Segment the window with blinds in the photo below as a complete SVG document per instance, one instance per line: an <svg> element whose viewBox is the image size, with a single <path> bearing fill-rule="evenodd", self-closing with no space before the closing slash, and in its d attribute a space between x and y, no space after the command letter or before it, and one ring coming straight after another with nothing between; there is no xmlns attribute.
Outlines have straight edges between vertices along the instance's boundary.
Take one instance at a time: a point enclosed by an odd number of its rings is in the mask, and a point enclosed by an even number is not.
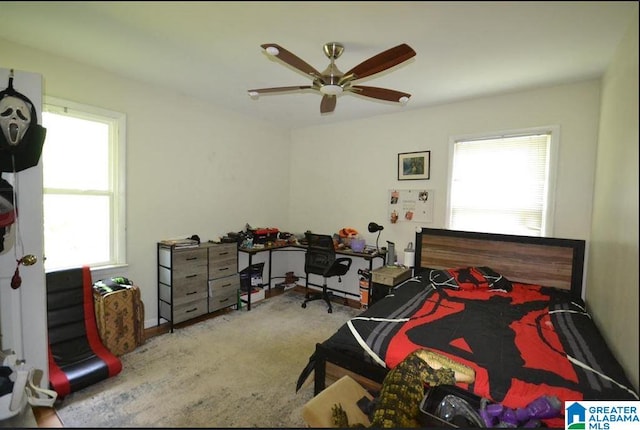
<svg viewBox="0 0 640 430"><path fill-rule="evenodd" d="M553 206L552 162L557 132L548 129L529 132L515 132L497 137L482 137L458 139L452 139L449 189L449 229L533 236L545 236L551 233L552 214L550 210Z"/></svg>

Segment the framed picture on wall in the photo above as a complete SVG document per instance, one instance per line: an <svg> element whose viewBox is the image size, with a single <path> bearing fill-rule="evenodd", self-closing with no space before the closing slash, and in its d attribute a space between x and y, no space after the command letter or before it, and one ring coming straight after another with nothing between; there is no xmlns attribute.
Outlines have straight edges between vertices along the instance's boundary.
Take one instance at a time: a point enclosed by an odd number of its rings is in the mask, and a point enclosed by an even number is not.
<svg viewBox="0 0 640 430"><path fill-rule="evenodd" d="M430 179L430 151L423 151L419 152L398 153L398 180L417 180Z"/></svg>

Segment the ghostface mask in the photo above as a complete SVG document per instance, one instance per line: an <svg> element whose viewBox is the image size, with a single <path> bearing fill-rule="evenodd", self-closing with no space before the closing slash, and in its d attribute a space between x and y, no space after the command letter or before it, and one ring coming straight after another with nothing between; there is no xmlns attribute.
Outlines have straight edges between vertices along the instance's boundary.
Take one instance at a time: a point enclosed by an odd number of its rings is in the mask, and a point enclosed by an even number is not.
<svg viewBox="0 0 640 430"><path fill-rule="evenodd" d="M0 126L5 138L6 143L11 146L17 146L22 140L31 122L31 107L27 105L27 102L15 96L6 96L0 100Z"/></svg>
<svg viewBox="0 0 640 430"><path fill-rule="evenodd" d="M18 172L37 165L40 158L45 137L47 131L37 123L37 114L33 105L28 98L13 88L13 77L9 77L9 87L0 93L0 126L1 130L0 137L0 172Z"/></svg>

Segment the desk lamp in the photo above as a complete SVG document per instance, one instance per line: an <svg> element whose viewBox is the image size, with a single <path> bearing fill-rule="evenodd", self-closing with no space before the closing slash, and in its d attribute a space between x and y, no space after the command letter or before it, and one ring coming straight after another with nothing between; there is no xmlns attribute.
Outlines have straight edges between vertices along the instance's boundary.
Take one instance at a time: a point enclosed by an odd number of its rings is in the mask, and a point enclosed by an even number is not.
<svg viewBox="0 0 640 430"><path fill-rule="evenodd" d="M380 236L380 232L384 229L384 227L374 222L370 222L368 225L368 231L371 233L379 232L376 241L376 249L379 253L378 241Z"/></svg>

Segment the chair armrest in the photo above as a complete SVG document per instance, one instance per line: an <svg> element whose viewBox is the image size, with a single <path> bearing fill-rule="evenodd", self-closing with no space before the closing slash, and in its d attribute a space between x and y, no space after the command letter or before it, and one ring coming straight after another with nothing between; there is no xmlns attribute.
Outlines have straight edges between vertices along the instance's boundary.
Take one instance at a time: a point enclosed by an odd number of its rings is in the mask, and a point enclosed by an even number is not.
<svg viewBox="0 0 640 430"><path fill-rule="evenodd" d="M341 276L346 274L349 270L352 263L352 259L347 257L341 257L335 259L331 266L327 268L325 272L325 276Z"/></svg>
<svg viewBox="0 0 640 430"><path fill-rule="evenodd" d="M335 259L334 264L338 264L345 265L349 269L352 262L352 259L347 257L341 257Z"/></svg>

